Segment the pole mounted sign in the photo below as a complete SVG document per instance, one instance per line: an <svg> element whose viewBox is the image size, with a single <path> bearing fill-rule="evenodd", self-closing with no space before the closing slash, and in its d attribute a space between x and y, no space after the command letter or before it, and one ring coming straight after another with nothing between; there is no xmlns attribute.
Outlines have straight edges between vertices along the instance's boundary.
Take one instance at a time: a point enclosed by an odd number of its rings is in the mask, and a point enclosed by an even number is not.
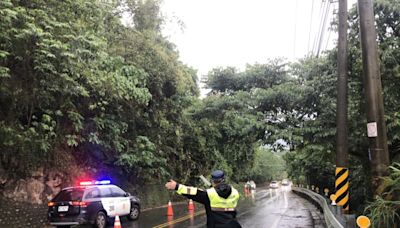
<svg viewBox="0 0 400 228"><path fill-rule="evenodd" d="M375 122L370 122L372 123L368 123L367 126L367 131L368 137L373 138L371 137L376 137L378 136L377 127L377 123Z"/></svg>

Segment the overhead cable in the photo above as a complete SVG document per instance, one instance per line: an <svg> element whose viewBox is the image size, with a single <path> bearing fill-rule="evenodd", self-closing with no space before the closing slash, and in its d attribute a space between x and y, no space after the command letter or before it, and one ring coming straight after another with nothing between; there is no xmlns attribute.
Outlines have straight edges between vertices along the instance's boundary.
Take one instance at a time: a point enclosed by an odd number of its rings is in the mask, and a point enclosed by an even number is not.
<svg viewBox="0 0 400 228"><path fill-rule="evenodd" d="M320 25L319 23L317 34L316 32L313 44L312 53L315 54L317 47L318 42L319 44L319 39L321 31L322 24L325 13L325 10L323 9L327 8L325 6L327 2L328 1L323 1L321 2L320 13L320 20L319 18Z"/></svg>
<svg viewBox="0 0 400 228"><path fill-rule="evenodd" d="M314 8L314 1L316 0L312 0L311 9L310 25L309 28L308 44L307 49L307 55L309 55L310 51L310 42L312 27L313 12Z"/></svg>
<svg viewBox="0 0 400 228"><path fill-rule="evenodd" d="M316 56L318 57L320 52L323 39L325 31L327 20L329 13L330 5L330 1L327 1L327 4L326 11L323 23L323 26L319 40L318 48L317 51Z"/></svg>

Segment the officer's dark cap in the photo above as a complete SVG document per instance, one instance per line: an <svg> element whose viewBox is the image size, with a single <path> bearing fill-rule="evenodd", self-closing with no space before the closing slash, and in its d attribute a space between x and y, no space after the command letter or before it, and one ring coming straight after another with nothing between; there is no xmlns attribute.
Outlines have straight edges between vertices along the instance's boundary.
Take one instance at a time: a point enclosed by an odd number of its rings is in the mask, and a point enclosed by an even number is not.
<svg viewBox="0 0 400 228"><path fill-rule="evenodd" d="M225 177L224 172L221 170L216 170L212 172L211 177L212 180L215 181L223 180Z"/></svg>

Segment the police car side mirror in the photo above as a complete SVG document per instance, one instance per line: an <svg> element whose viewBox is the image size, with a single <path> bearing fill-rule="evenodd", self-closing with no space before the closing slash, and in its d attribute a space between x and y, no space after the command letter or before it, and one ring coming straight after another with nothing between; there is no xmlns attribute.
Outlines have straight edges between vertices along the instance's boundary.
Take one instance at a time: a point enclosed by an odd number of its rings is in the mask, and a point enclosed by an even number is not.
<svg viewBox="0 0 400 228"><path fill-rule="evenodd" d="M126 192L125 195L125 197L128 197L132 195L128 192Z"/></svg>

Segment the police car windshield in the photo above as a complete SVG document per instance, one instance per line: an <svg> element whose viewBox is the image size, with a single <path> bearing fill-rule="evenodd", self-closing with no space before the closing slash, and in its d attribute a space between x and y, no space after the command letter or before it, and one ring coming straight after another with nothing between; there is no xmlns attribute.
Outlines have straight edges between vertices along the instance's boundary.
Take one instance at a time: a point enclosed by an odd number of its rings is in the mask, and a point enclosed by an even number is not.
<svg viewBox="0 0 400 228"><path fill-rule="evenodd" d="M58 202L63 201L78 201L82 200L83 195L84 191L83 189L78 189L78 188L76 189L67 189L60 192L54 199L54 201Z"/></svg>

